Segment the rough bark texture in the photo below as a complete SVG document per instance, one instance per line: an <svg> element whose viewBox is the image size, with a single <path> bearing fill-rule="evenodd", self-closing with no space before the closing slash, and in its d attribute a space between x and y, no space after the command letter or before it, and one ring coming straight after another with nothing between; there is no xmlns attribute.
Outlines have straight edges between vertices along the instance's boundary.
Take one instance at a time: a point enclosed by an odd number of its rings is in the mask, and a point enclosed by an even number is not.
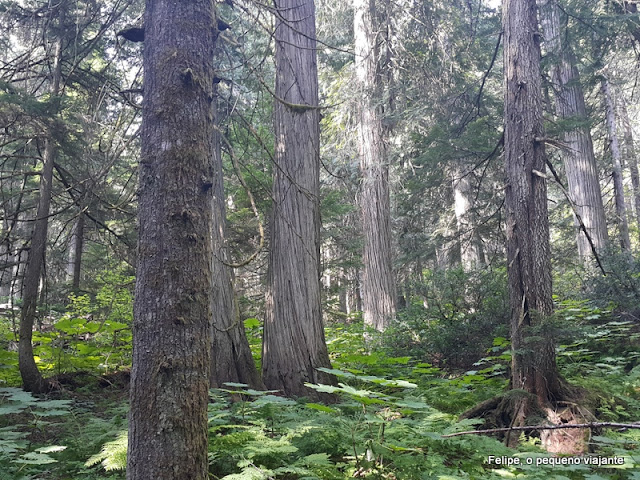
<svg viewBox="0 0 640 480"><path fill-rule="evenodd" d="M354 31L356 75L361 96L358 129L358 145L362 178L362 186L360 201L364 238L363 267L361 286L364 324L382 332L396 315L396 294L391 255L390 201L389 182L389 169L384 131L382 122L383 114L382 107L379 103L383 92L379 38L379 23L376 19L375 0L354 0Z"/></svg>
<svg viewBox="0 0 640 480"><path fill-rule="evenodd" d="M279 0L275 3L276 25L275 35L276 51L275 152L272 223L270 231L269 286L267 297L263 345L263 381L268 388L281 390L288 396L317 396L314 391L305 387L304 382L321 383L331 382L331 378L315 368L330 366L323 330L320 289L319 147L319 122L315 24L315 6L313 0Z"/></svg>
<svg viewBox="0 0 640 480"><path fill-rule="evenodd" d="M634 142L632 129L630 120L623 95L619 95L620 115L624 131L624 157L629 169L632 182L633 195L636 219L638 226L638 230L640 235L640 179Z"/></svg>
<svg viewBox="0 0 640 480"><path fill-rule="evenodd" d="M78 216L74 225L69 245L69 254L67 270L67 276L71 282L73 291L78 291L80 284L80 280L84 243L85 216L82 210Z"/></svg>
<svg viewBox="0 0 640 480"><path fill-rule="evenodd" d="M213 158L214 176L212 212L213 212L213 276L212 309L213 315L211 387L217 388L224 387L224 382L244 383L255 389L262 389L263 385L250 349L243 323L239 311L234 288L234 278L232 268L228 266L229 260L225 246L226 226L226 201L224 189L222 157L216 131L214 135L214 154Z"/></svg>
<svg viewBox="0 0 640 480"><path fill-rule="evenodd" d="M33 327L37 312L38 293L46 255L46 248L48 227L52 190L53 172L56 153L56 145L53 132L49 131L44 143L43 166L40 179L40 188L38 204L30 248L25 269L23 285L23 303L20 322L19 353L19 367L24 389L36 393L43 393L49 389L49 382L45 380L37 367L33 354L32 337ZM62 38L58 37L55 42L51 78L50 92L52 97L58 96L60 92L61 78Z"/></svg>
<svg viewBox="0 0 640 480"><path fill-rule="evenodd" d="M213 186L216 180L212 161L214 53L216 17L213 3L209 1L193 1L147 0L145 9L144 86L138 218L139 226L138 259L134 311L134 341L131 380L127 480L208 480L207 441L207 411L211 356L212 218Z"/></svg>
<svg viewBox="0 0 640 480"><path fill-rule="evenodd" d="M624 192L622 172L622 158L618 139L617 126L615 115L615 103L608 78L603 76L601 82L602 91L605 104L607 129L609 137L609 148L611 153L612 163L612 175L614 186L614 195L619 238L620 245L623 251L630 252L631 248Z"/></svg>
<svg viewBox="0 0 640 480"><path fill-rule="evenodd" d="M465 167L462 163L454 171L453 185L454 201L454 206L457 223L460 247L461 263L464 270L467 271L479 266L483 263L483 256L482 241L476 227L477 225L475 213L473 210L473 194L471 181L472 175L470 169Z"/></svg>
<svg viewBox="0 0 640 480"><path fill-rule="evenodd" d="M505 145L506 183L505 194L508 276L511 316L512 364L512 388L524 390L536 396L543 405L560 395L561 387L556 366L553 342L541 323L553 310L549 234L547 211L547 189L545 177L546 155L543 141L536 141L543 137L542 104L540 65L540 51L535 0L503 0L505 100Z"/></svg>
<svg viewBox="0 0 640 480"><path fill-rule="evenodd" d="M16 255L13 254L14 248L12 238L12 226L10 221L5 217L3 220L2 225L3 237L0 244L0 262L2 262L3 266L0 270L0 301L4 303L4 300L12 296L12 285L14 278L13 273L15 269Z"/></svg>
<svg viewBox="0 0 640 480"><path fill-rule="evenodd" d="M540 5L540 13L543 29L544 41L552 59L551 77L555 99L556 116L561 120L574 122L578 125L565 132L563 140L567 147L562 152L570 197L597 251L602 252L608 241L608 236L602 196L589 126L586 125L587 115L583 91L571 46L567 44L561 26L560 11L556 0L541 0ZM578 253L585 263L592 257L592 249L584 232L580 227L578 219L575 219Z"/></svg>

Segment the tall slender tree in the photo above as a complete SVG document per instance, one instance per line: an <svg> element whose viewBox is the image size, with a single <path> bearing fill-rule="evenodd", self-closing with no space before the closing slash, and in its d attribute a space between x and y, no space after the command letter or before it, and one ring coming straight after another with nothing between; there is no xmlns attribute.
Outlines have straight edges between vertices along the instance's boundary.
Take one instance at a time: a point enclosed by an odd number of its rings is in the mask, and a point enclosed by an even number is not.
<svg viewBox="0 0 640 480"><path fill-rule="evenodd" d="M620 117L623 129L624 149L624 157L630 172L632 182L633 204L635 208L635 215L640 235L640 176L638 170L638 161L635 148L633 133L624 95L621 91L617 97L619 104Z"/></svg>
<svg viewBox="0 0 640 480"><path fill-rule="evenodd" d="M562 150L570 198L574 205L575 211L580 217L591 242L582 228L579 220L575 218L578 253L585 262L593 256L591 243L597 252L601 252L609 241L603 203L590 129L587 123L587 114L583 91L572 47L566 39L566 33L561 27L561 13L556 0L539 0L541 22L543 29L544 42L551 58L551 78L555 101L556 116L562 121L574 124L563 133L566 148Z"/></svg>
<svg viewBox="0 0 640 480"><path fill-rule="evenodd" d="M255 389L263 387L261 379L255 364L241 319L234 287L233 271L225 244L226 232L226 202L223 177L223 165L219 137L220 133L217 127L217 110L214 103L216 126L214 137L214 153L213 157L214 177L212 210L213 214L213 227L212 231L213 247L213 276L212 307L213 317L211 387L223 387L225 382L244 383Z"/></svg>
<svg viewBox="0 0 640 480"><path fill-rule="evenodd" d="M362 214L362 227L364 236L363 269L361 282L364 324L381 332L387 327L395 315L396 309L396 296L394 276L392 268L391 245L389 170L385 130L383 126L383 110L381 101L384 91L381 45L383 36L383 28L376 0L354 0L354 22L355 66L360 96L360 105L358 115L358 147L362 180L362 186L360 196L360 206Z"/></svg>
<svg viewBox="0 0 640 480"><path fill-rule="evenodd" d="M217 35L215 4L208 0L177 2L169 0L147 0L145 9L144 86L138 214L139 227L137 272L134 311L134 340L131 379L127 479L132 480L204 480L208 478L207 443L207 409L211 362L212 217L213 187L216 181L213 160L214 49Z"/></svg>
<svg viewBox="0 0 640 480"><path fill-rule="evenodd" d="M610 151L612 163L612 175L614 187L614 196L616 211L616 217L618 228L619 243L622 250L626 252L631 252L631 245L629 231L622 173L622 158L618 135L618 130L615 109L615 101L610 83L605 72L601 78L601 89L604 101L606 116L606 121Z"/></svg>
<svg viewBox="0 0 640 480"><path fill-rule="evenodd" d="M315 368L330 366L323 330L320 287L319 144L319 109L316 48L315 5L313 0L276 0L275 5L276 24L274 37L276 46L275 113L275 158L273 188L273 209L270 235L269 282L263 344L263 381L268 388L281 390L289 396L318 396L314 391L305 387L304 382L325 383L332 381L330 377Z"/></svg>
<svg viewBox="0 0 640 480"><path fill-rule="evenodd" d="M68 251L67 277L71 282L71 286L74 291L78 291L80 285L80 281L82 266L82 260L84 248L85 224L85 216L84 209L81 208L74 223L70 237Z"/></svg>
<svg viewBox="0 0 640 480"><path fill-rule="evenodd" d="M473 173L471 169L461 159L454 170L452 183L454 199L454 208L457 222L459 243L460 243L460 254L462 266L466 271L483 264L483 255L482 240L477 230L477 223L476 214L473 207L474 199L471 182Z"/></svg>
<svg viewBox="0 0 640 480"><path fill-rule="evenodd" d="M52 125L46 133L44 144L43 164L40 180L38 204L29 253L27 261L23 283L23 304L20 322L19 355L19 366L24 389L32 392L41 393L49 389L49 382L45 380L38 369L33 355L32 336L33 327L36 315L40 282L45 262L48 229L52 190L53 175L56 153L56 145L55 132ZM57 11L53 10L58 16L52 20L57 23L58 31L53 41L53 47L54 53L50 77L50 94L54 98L60 95L62 80L62 61L64 21L64 5Z"/></svg>

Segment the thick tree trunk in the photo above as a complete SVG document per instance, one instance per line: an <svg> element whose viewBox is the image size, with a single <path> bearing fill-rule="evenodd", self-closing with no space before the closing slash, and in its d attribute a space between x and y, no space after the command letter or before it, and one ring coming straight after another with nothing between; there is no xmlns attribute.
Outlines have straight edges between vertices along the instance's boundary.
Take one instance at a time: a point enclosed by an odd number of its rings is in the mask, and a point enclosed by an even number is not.
<svg viewBox="0 0 640 480"><path fill-rule="evenodd" d="M482 240L477 230L477 225L475 213L473 210L473 194L471 180L472 173L469 168L465 168L462 163L455 169L453 181L454 206L458 230L458 236L460 247L461 263L464 270L468 271L483 264Z"/></svg>
<svg viewBox="0 0 640 480"><path fill-rule="evenodd" d="M568 146L563 151L565 169L570 197L597 251L602 252L608 241L608 235L601 190L595 159L592 140L589 127L585 124L587 115L584 97L574 56L571 48L564 39L557 0L539 0L544 39L553 61L551 68L551 76L555 98L555 106L556 114L559 119L572 121L579 125L564 133L564 143ZM577 231L578 254L586 263L593 255L591 246L576 217L574 218Z"/></svg>
<svg viewBox="0 0 640 480"><path fill-rule="evenodd" d="M315 369L330 366L322 322L320 283L319 153L319 122L315 22L315 6L313 0L278 0L275 4L276 25L275 36L276 49L275 154L269 272L269 289L267 296L263 346L263 380L267 388L280 390L289 396L318 396L315 391L304 386L304 382L327 383L332 381L331 377Z"/></svg>
<svg viewBox="0 0 640 480"><path fill-rule="evenodd" d="M44 145L43 166L40 178L40 187L38 204L30 248L25 269L23 284L23 303L20 322L19 355L19 367L24 389L36 393L42 393L48 390L49 382L45 380L37 367L33 354L32 337L33 327L37 312L38 294L43 267L45 261L48 226L52 191L53 171L56 153L56 146L53 132L49 131ZM50 91L52 97L57 97L60 92L61 78L62 38L58 37L55 42Z"/></svg>
<svg viewBox="0 0 640 480"><path fill-rule="evenodd" d="M226 201L224 187L222 159L218 137L217 129L214 133L214 154L213 158L214 176L212 212L213 216L213 283L212 308L213 314L211 388L224 388L224 382L244 383L255 389L262 389L263 385L250 349L243 322L241 318L234 289L234 277L232 268L228 266L229 260L225 246L226 228Z"/></svg>
<svg viewBox="0 0 640 480"><path fill-rule="evenodd" d="M360 201L364 237L363 266L361 289L363 305L363 316L365 325L383 332L395 316L396 308L396 293L391 254L389 171L384 129L382 124L383 112L380 103L383 91L379 39L379 23L376 18L376 0L354 0L354 30L356 74L361 95L358 128L358 145L362 178L362 186Z"/></svg>
<svg viewBox="0 0 640 480"><path fill-rule="evenodd" d="M631 248L624 191L622 172L622 158L618 139L617 126L615 115L615 103L608 78L604 75L601 80L601 86L605 104L606 116L606 122L609 139L609 147L612 159L612 175L614 186L614 195L620 245L623 251L630 252Z"/></svg>
<svg viewBox="0 0 640 480"><path fill-rule="evenodd" d="M81 210L73 227L72 233L69 244L69 253L67 269L67 277L71 282L73 291L78 291L80 286L80 278L81 274L82 258L84 245L85 216L83 211Z"/></svg>
<svg viewBox="0 0 640 480"><path fill-rule="evenodd" d="M508 278L511 315L512 363L511 388L524 390L536 396L543 406L561 396L561 384L556 367L553 341L541 323L553 312L549 231L547 212L546 159L542 113L542 100L540 66L540 51L535 0L503 0L505 100L505 145L506 183L505 194Z"/></svg>
<svg viewBox="0 0 640 480"><path fill-rule="evenodd" d="M138 213L138 259L134 311L134 340L131 378L127 480L208 480L207 441L207 406L211 363L212 217L213 187L216 181L213 165L213 109L214 54L216 19L214 3L207 1L176 2L168 0L147 0L145 9L144 86Z"/></svg>
<svg viewBox="0 0 640 480"><path fill-rule="evenodd" d="M629 169L632 182L633 195L636 220L638 225L639 235L640 233L640 178L638 170L637 158L635 148L631 124L623 95L619 95L620 115L624 131L624 157Z"/></svg>

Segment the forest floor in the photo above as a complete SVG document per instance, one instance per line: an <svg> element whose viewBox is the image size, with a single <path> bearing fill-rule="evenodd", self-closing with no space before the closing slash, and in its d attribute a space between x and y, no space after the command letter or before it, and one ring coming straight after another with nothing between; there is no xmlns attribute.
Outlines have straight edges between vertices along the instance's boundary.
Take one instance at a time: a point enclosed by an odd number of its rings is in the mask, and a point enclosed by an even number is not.
<svg viewBox="0 0 640 480"><path fill-rule="evenodd" d="M496 338L486 357L477 362L473 370L455 371L407 356L395 356L387 347L367 353L362 343L361 324L330 327L326 333L339 386L318 386L314 388L340 396L340 402L330 405L284 398L272 392L258 392L240 384L229 384L227 389L212 390L209 412L211 478L228 480L307 479L333 480L353 478L384 479L496 479L500 478L555 479L640 479L640 429L606 428L590 431L588 454L568 457L552 456L540 447L539 431L516 432L520 439L514 449L505 446L504 437L483 435L447 435L483 428L482 420L458 418L463 411L504 391L507 382L508 346L504 338ZM4 380L6 387L0 388L0 480L125 479L128 373L125 368L105 376L89 369L55 375L58 390L50 395L36 398ZM558 347L560 368L567 379L588 390L597 421L632 423L640 420L640 367L629 352L612 351L620 346L619 334L628 339L637 334L635 325L614 319L583 338ZM6 379L12 379L10 364L3 371Z"/></svg>

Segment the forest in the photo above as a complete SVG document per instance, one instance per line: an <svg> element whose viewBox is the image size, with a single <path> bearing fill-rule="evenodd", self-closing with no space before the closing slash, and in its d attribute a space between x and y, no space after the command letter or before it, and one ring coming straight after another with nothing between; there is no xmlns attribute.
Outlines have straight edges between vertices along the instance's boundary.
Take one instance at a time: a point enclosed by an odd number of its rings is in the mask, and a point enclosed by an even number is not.
<svg viewBox="0 0 640 480"><path fill-rule="evenodd" d="M57 0L0 0L0 480L283 480L640 479L640 5L635 0Z"/></svg>

